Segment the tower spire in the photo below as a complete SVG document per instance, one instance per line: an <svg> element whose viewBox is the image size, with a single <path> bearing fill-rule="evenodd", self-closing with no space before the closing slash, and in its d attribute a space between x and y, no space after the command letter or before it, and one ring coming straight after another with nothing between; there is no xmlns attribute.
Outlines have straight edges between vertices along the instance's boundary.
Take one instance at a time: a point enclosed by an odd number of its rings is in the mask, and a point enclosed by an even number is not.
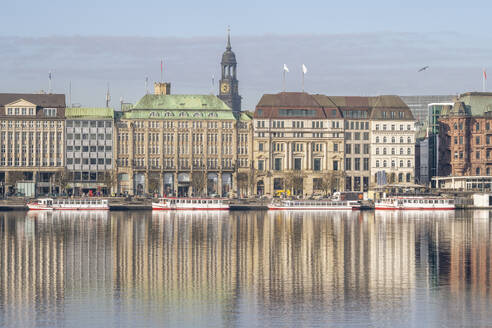
<svg viewBox="0 0 492 328"><path fill-rule="evenodd" d="M227 42L226 50L230 51L231 50L230 35L230 26L228 26L227 33L228 31Z"/></svg>

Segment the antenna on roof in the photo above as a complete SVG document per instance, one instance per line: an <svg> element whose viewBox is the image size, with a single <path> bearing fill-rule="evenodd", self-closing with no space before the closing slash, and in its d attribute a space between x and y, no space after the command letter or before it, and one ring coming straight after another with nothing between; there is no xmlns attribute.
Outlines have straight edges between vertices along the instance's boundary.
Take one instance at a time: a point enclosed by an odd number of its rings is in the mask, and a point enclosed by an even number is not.
<svg viewBox="0 0 492 328"><path fill-rule="evenodd" d="M52 73L50 69L48 77L49 79L49 84L48 93L51 94L52 92Z"/></svg>
<svg viewBox="0 0 492 328"><path fill-rule="evenodd" d="M110 100L111 100L109 86L109 82L107 85L106 101L106 108L109 108Z"/></svg>
<svg viewBox="0 0 492 328"><path fill-rule="evenodd" d="M72 99L71 94L71 81L69 81L69 97L68 106L71 107L72 107L72 102L71 104Z"/></svg>

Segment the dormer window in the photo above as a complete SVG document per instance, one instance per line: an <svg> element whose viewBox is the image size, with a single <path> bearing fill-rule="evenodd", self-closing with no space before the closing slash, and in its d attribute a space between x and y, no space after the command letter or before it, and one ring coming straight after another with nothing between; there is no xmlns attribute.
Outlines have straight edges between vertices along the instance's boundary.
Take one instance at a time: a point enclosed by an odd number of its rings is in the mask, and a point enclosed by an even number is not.
<svg viewBox="0 0 492 328"><path fill-rule="evenodd" d="M175 115L171 112L165 112L165 114L164 115L168 117L170 116L174 116Z"/></svg>
<svg viewBox="0 0 492 328"><path fill-rule="evenodd" d="M48 117L55 117L56 115L56 108L44 108L43 111L44 115Z"/></svg>

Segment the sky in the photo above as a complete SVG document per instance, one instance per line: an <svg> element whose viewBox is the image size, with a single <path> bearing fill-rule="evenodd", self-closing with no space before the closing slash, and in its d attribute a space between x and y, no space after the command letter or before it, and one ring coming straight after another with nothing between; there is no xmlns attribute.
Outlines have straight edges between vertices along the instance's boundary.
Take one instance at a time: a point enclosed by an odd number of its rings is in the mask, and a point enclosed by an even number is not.
<svg viewBox="0 0 492 328"><path fill-rule="evenodd" d="M285 62L290 70L286 77L286 91L302 91L301 65L306 64L305 88L307 92L335 95L420 94L455 94L482 89L482 71L489 68L492 74L492 37L489 32L489 15L492 4L486 1L361 1L255 1L125 1L28 1L20 2L10 1L2 5L0 42L0 92L35 92L48 89L48 71L52 71L52 92L68 94L71 85L71 102L87 106L103 106L108 85L112 99L111 105L117 107L120 100L134 103L146 93L145 77L152 82L160 79L160 59L164 58L164 80L172 83L172 93L217 93L221 54L225 48L227 25L231 28L232 46L238 61L238 75L240 92L243 97L243 109L253 110L262 94L282 92L282 67ZM430 66L426 71L416 73L422 66ZM212 87L212 75L216 82Z"/></svg>

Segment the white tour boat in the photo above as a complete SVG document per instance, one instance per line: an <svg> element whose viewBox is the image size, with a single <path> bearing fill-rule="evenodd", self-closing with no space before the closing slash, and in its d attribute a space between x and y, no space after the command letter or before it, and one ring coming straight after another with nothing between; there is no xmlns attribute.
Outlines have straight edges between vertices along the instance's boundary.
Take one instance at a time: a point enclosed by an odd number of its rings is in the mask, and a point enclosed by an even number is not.
<svg viewBox="0 0 492 328"><path fill-rule="evenodd" d="M27 203L29 210L109 210L109 205L108 200L104 199L60 199L44 198L40 198L35 200L32 202Z"/></svg>
<svg viewBox="0 0 492 328"><path fill-rule="evenodd" d="M331 210L360 210L360 203L357 201L331 200L280 200L278 201L274 201L268 205L268 210L324 210L322 211Z"/></svg>
<svg viewBox="0 0 492 328"><path fill-rule="evenodd" d="M224 198L184 198L162 197L164 198L159 198L158 202L152 202L152 210L229 210L229 205Z"/></svg>
<svg viewBox="0 0 492 328"><path fill-rule="evenodd" d="M388 196L376 201L375 204L375 209L378 210L455 210L455 204L454 199L451 198L422 196Z"/></svg>

